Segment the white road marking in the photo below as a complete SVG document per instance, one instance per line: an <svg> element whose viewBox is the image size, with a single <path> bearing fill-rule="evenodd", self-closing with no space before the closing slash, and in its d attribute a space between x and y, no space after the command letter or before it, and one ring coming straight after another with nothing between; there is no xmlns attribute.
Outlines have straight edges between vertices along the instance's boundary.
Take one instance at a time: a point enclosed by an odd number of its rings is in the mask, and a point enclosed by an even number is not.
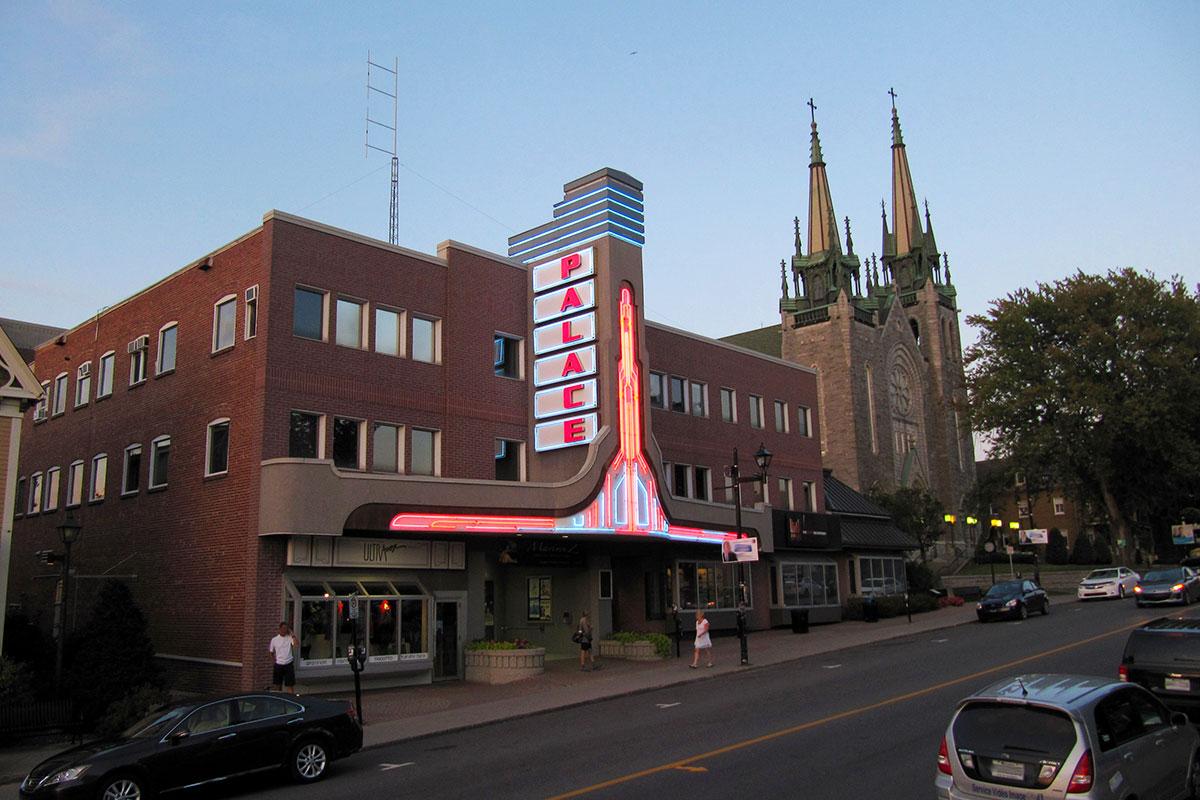
<svg viewBox="0 0 1200 800"><path fill-rule="evenodd" d="M384 763L380 763L381 771L388 771L404 767L415 765L415 762L405 762L400 764Z"/></svg>
<svg viewBox="0 0 1200 800"><path fill-rule="evenodd" d="M949 641L947 638L939 638L941 639L937 639L931 640L935 643L945 643Z"/></svg>
<svg viewBox="0 0 1200 800"><path fill-rule="evenodd" d="M833 664L831 665L823 665L823 668L829 670L840 668L843 665L839 664Z"/></svg>
<svg viewBox="0 0 1200 800"><path fill-rule="evenodd" d="M656 706L660 709L665 709L670 708L681 705L681 702L675 702L671 703L657 703Z"/></svg>

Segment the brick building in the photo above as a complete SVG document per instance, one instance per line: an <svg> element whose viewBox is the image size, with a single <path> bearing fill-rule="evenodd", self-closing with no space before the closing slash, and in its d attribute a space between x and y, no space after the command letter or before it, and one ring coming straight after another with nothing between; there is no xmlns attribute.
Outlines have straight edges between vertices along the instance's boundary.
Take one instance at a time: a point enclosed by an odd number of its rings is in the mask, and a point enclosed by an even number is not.
<svg viewBox="0 0 1200 800"><path fill-rule="evenodd" d="M1074 547L1080 533L1092 536L1105 535L1107 528L1106 516L1080 500L1078 494L1043 475L1033 474L1014 468L1012 464L1003 460L989 459L976 462L976 473L990 500L986 512L993 518L1001 519L1005 524L1005 532L1009 521L1018 521L1020 530L1034 529L1057 530L1066 538L1069 549Z"/></svg>
<svg viewBox="0 0 1200 800"><path fill-rule="evenodd" d="M83 619L101 577L124 576L148 616L157 653L183 686L260 687L269 679L268 641L281 617L294 625L301 639L298 679L303 684L344 680L355 603L365 623L370 682L401 684L459 676L463 643L475 638L523 638L565 655L580 612L589 611L600 634L616 629L667 630L671 608L707 608L717 628L734 625L738 571L721 560L723 544L736 537L724 471L738 447L750 473L750 454L762 443L773 453L765 495L745 486L742 529L760 542L764 558L746 569L752 628L781 623L789 608L809 607L815 620L837 620L849 589L846 553L828 546L832 524L824 513L816 377L811 369L642 319L642 186L625 174L605 169L567 184L552 221L512 238L508 257L447 240L430 256L273 210L260 226L37 349L36 371L50 392L26 417L10 598L44 625L54 585L32 555L48 545L67 508L83 522L69 622Z"/></svg>

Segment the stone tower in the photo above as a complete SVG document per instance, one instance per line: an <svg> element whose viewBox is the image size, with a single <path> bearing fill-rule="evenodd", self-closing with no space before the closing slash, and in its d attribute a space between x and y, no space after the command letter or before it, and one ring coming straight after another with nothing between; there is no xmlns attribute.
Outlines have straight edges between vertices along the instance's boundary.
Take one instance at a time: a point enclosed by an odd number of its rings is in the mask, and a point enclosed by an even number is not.
<svg viewBox="0 0 1200 800"><path fill-rule="evenodd" d="M727 341L759 349L818 369L823 460L834 475L859 490L918 485L933 490L949 511L957 511L974 480L973 443L965 411L965 391L956 297L947 257L938 251L927 204L922 225L894 99L892 113L892 230L883 207L882 258L856 256L848 217L845 221L845 248L840 237L815 118L812 123L809 179L808 248L803 247L799 217L794 220L794 253L789 264L781 262L780 327L730 336Z"/></svg>

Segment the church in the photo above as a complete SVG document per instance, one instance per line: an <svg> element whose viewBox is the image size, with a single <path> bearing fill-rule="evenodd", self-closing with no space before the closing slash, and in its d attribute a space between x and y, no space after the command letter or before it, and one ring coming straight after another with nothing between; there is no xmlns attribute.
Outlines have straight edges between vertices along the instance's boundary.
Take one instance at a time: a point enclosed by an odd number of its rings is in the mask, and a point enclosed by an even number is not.
<svg viewBox="0 0 1200 800"><path fill-rule="evenodd" d="M780 263L780 324L725 337L725 341L817 369L818 375L822 460L833 475L859 491L915 486L928 488L951 513L958 511L975 478L972 437L968 417L957 302L947 255L939 252L927 204L922 222L893 93L892 138L891 226L889 230L886 202L882 204L882 257L856 255L848 217L843 246L812 106L807 245L805 249L798 216L794 221L794 255Z"/></svg>

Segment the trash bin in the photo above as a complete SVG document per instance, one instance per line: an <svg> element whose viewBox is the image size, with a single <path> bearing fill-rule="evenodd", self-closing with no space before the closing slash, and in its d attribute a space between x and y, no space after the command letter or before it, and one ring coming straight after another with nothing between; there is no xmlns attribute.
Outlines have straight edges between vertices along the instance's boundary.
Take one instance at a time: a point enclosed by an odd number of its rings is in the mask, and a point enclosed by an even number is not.
<svg viewBox="0 0 1200 800"><path fill-rule="evenodd" d="M863 601L863 621L874 623L879 621L879 612L877 600L873 594L865 597Z"/></svg>
<svg viewBox="0 0 1200 800"><path fill-rule="evenodd" d="M791 629L793 633L801 633L805 634L809 632L809 613L807 609L791 610Z"/></svg>

